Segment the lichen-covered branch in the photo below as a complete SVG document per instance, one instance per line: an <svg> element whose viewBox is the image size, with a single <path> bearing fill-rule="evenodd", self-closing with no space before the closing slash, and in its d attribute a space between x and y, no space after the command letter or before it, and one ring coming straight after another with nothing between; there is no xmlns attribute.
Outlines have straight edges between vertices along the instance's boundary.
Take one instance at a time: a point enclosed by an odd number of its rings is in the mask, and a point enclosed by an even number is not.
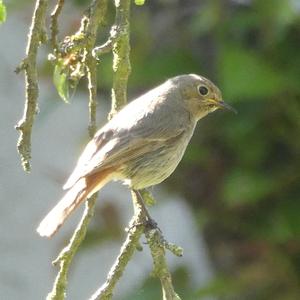
<svg viewBox="0 0 300 300"><path fill-rule="evenodd" d="M88 128L91 139L94 135L96 131L96 119L97 97L97 69L96 62L92 55L91 56L91 52L89 52L86 63L87 67L88 91L89 89L89 124Z"/></svg>
<svg viewBox="0 0 300 300"><path fill-rule="evenodd" d="M124 106L127 104L127 88L128 78L131 72L131 67L129 55L130 53L130 45L129 41L130 37L130 24L129 20L130 16L130 0L115 0L116 13L115 22L110 31L110 35L107 41L102 45L94 48L92 54L97 60L102 55L111 51L113 54L113 75L112 98L112 102L111 111L108 118L110 118Z"/></svg>
<svg viewBox="0 0 300 300"><path fill-rule="evenodd" d="M101 55L108 53L111 51L112 51L113 43L114 45L115 38L111 33L109 38L105 43L100 46L98 46L94 48L92 53L94 58L98 60L99 60ZM112 30L111 31L112 33Z"/></svg>
<svg viewBox="0 0 300 300"><path fill-rule="evenodd" d="M61 12L65 1L63 0L58 0L58 1L52 13L51 12L51 17L50 32L51 30L50 39L51 43L54 50L54 52L56 52L58 48L58 44L57 37L59 31L58 28L58 17Z"/></svg>
<svg viewBox="0 0 300 300"><path fill-rule="evenodd" d="M168 268L165 255L166 245L167 242L164 239L159 229L157 228L153 228L145 231L145 235L150 249L153 260L153 275L159 278L161 282L163 295L163 300L179 300L181 299L177 294L174 289L172 282L171 274ZM175 250L173 253L179 256L182 256L182 249L179 247L174 245Z"/></svg>
<svg viewBox="0 0 300 300"><path fill-rule="evenodd" d="M145 216L144 211L139 202L136 194L132 191L132 196L134 208L134 215L129 224L129 231L126 239L120 250L120 253L108 274L106 281L92 296L89 300L108 300L112 299L113 291L117 282L121 277L128 263L132 257L135 251L139 245L139 240L144 231Z"/></svg>
<svg viewBox="0 0 300 300"><path fill-rule="evenodd" d="M95 0L92 4L90 8L89 19L86 29L87 34L86 35L87 40L86 47L86 57L85 64L86 62L88 84L89 96L89 131L90 137L94 137L93 136L96 130L96 118L97 96L97 71L96 60L92 54L93 49L95 45L97 32L99 25L103 23L106 14L107 4L107 0Z"/></svg>
<svg viewBox="0 0 300 300"><path fill-rule="evenodd" d="M86 52L85 65L86 63L89 95L89 136L92 138L96 130L96 114L97 92L97 72L96 61L92 55L92 50L95 44L97 31L98 27L104 19L106 11L107 0L97 0L92 3L89 11L89 15L84 17L87 26L86 26L84 34L87 34L87 42L85 46ZM83 216L67 246L62 251L58 257L54 262L55 265L59 265L60 269L57 276L52 290L48 295L47 300L61 300L65 299L67 283L67 279L69 268L74 256L85 237L89 223L94 213L94 210L97 198L97 193L87 200Z"/></svg>
<svg viewBox="0 0 300 300"><path fill-rule="evenodd" d="M124 106L126 105L127 101L127 84L131 69L129 54L130 54L130 46L129 42L130 34L130 24L129 20L130 14L130 0L115 0L116 12L116 16L115 27L111 30L116 30L118 33L114 42L112 47L113 55L113 76L112 99L112 107L111 111L110 116L111 117Z"/></svg>
<svg viewBox="0 0 300 300"><path fill-rule="evenodd" d="M55 265L59 265L60 269L54 283L52 291L47 295L47 300L61 300L65 299L68 280L68 271L74 256L85 237L88 225L93 215L94 209L96 202L97 198L96 194L87 200L85 208L82 218L77 227L68 245L64 248L56 259L53 263Z"/></svg>
<svg viewBox="0 0 300 300"><path fill-rule="evenodd" d="M25 75L25 80L26 98L23 116L16 126L16 128L20 133L17 145L18 151L21 157L22 166L25 171L29 172L31 168L30 162L31 156L31 137L33 124L38 107L37 101L39 92L38 87L37 62L36 63L38 47L46 39L45 34L44 26L48 1L46 0L37 0L28 37L28 41L26 51L26 56L16 71L17 73L24 69Z"/></svg>

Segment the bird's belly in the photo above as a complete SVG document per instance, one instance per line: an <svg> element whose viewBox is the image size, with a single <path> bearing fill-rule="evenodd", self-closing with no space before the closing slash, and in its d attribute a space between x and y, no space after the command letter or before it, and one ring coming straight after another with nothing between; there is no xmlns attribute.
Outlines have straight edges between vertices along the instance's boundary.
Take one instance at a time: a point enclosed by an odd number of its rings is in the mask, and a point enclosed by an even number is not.
<svg viewBox="0 0 300 300"><path fill-rule="evenodd" d="M186 143L178 143L169 147L167 147L164 145L158 149L147 154L137 159L128 166L127 167L126 174L132 188L136 189L140 189L155 185L161 182L171 175L181 160L185 151L187 145L187 141Z"/></svg>

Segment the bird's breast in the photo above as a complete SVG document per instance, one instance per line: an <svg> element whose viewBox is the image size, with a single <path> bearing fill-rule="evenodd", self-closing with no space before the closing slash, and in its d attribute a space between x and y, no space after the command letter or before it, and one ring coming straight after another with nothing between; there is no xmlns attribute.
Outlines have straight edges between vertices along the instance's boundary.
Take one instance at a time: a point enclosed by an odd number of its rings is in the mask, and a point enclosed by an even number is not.
<svg viewBox="0 0 300 300"><path fill-rule="evenodd" d="M154 150L151 150L140 157L128 163L125 169L126 177L129 181L132 188L136 189L140 189L155 185L161 182L171 175L174 171L181 160L192 135L193 131L193 127L191 130L187 130L185 131L177 137L175 137L166 142L167 143L162 142L160 146Z"/></svg>

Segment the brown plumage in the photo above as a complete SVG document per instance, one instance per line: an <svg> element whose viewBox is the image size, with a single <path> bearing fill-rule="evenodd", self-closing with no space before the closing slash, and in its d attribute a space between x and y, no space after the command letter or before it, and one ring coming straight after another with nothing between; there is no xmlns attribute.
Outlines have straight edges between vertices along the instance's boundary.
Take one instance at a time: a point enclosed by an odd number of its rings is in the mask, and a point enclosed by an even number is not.
<svg viewBox="0 0 300 300"><path fill-rule="evenodd" d="M50 237L61 227L64 222L68 217L83 201L89 197L98 190L102 188L109 180L109 175L113 173L112 168L109 168L102 171L89 175L78 180L67 192L64 196L58 203L46 216L40 224L37 230L40 235Z"/></svg>

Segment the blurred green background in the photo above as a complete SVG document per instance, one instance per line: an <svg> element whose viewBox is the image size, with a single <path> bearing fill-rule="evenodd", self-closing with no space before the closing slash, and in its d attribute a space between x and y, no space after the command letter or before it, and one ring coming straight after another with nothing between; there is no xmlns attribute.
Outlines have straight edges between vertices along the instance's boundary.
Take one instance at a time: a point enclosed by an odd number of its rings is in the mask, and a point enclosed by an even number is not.
<svg viewBox="0 0 300 300"><path fill-rule="evenodd" d="M294 0L231 0L181 0L147 1L143 7L132 5L131 34L131 51L132 73L129 83L130 98L154 86L169 77L183 73L197 73L212 79L221 89L224 99L239 111L238 115L222 112L214 113L200 122L185 156L175 173L164 183L168 189L185 195L197 218L199 229L203 230L217 276L204 288L191 290L188 275L183 268L174 273L174 282L179 294L185 295L184 299L200 299L206 296L214 296L218 299L268 299L293 300L300 299L300 107L300 1ZM106 55L99 66L99 88L109 93L111 82L111 55ZM159 299L160 292L159 283L155 280L149 279L143 287L143 299ZM74 4L81 12L90 1L74 0ZM70 34L77 29L78 23L67 25ZM111 6L108 24L113 22L114 12ZM104 41L107 36L107 27L98 38ZM138 293L127 299L141 299ZM25 5L16 2L15 9ZM45 67L45 75L51 72Z"/></svg>

